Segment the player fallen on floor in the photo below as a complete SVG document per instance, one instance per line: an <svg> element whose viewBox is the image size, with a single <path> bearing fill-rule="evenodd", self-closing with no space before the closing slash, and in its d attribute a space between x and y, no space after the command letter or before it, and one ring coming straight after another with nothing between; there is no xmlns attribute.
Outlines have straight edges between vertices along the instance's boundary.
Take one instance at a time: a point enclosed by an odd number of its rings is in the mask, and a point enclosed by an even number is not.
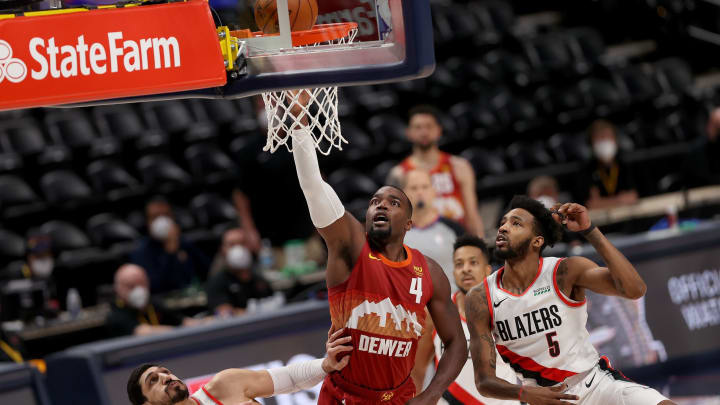
<svg viewBox="0 0 720 405"><path fill-rule="evenodd" d="M345 330L341 329L333 333L329 332L326 344L327 357L282 367L265 370L228 369L218 373L204 386L191 396L186 384L165 367L153 364L144 364L133 370L128 380L127 389L130 402L134 405L166 405L170 404L187 405L239 405L256 403L255 398L286 394L312 388L323 380L328 373L341 370L348 364L350 357L345 355L339 362L336 358L352 350L352 346L348 345L352 337L341 337Z"/></svg>

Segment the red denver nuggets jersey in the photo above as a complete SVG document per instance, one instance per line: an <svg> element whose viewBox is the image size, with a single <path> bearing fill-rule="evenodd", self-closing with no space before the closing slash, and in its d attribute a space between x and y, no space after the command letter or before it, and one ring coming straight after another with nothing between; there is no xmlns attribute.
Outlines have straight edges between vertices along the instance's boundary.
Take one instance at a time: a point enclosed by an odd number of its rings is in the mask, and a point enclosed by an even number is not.
<svg viewBox="0 0 720 405"><path fill-rule="evenodd" d="M348 366L339 372L347 382L364 387L379 390L391 389L399 386L407 379L414 364L417 343L425 323L425 307L433 292L432 280L426 260L419 251L405 246L407 259L402 262L392 262L378 253L372 251L366 242L348 280L329 290L329 298L331 318L336 328L346 327L351 336L354 349Z"/></svg>
<svg viewBox="0 0 720 405"><path fill-rule="evenodd" d="M461 223L465 222L465 207L460 185L453 170L451 162L451 155L445 152L440 152L440 157L436 166L429 171L433 187L436 192L436 197L434 204L441 216L454 220ZM400 163L405 173L415 169L415 166L408 157Z"/></svg>

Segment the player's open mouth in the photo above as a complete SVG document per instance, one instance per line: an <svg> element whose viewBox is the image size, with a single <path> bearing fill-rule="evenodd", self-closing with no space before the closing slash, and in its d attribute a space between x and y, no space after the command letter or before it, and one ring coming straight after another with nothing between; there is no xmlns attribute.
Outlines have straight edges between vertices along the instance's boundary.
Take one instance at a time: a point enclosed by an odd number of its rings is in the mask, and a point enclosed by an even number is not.
<svg viewBox="0 0 720 405"><path fill-rule="evenodd" d="M389 222L388 217L384 214L379 214L381 213L377 214L373 217L373 223L376 225L384 225L388 223Z"/></svg>
<svg viewBox="0 0 720 405"><path fill-rule="evenodd" d="M467 283L474 282L475 280L475 278L471 276L465 276L467 277L463 277L462 280L463 283Z"/></svg>
<svg viewBox="0 0 720 405"><path fill-rule="evenodd" d="M504 235L500 234L496 237L496 245L497 247L506 246L508 241L507 242L507 238Z"/></svg>

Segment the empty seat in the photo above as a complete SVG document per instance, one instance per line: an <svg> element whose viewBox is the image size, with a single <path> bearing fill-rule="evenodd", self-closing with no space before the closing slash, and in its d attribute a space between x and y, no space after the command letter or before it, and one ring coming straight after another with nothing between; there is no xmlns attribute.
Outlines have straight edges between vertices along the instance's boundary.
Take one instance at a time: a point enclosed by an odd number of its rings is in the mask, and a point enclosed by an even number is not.
<svg viewBox="0 0 720 405"><path fill-rule="evenodd" d="M383 145L387 145L387 150L392 153L402 153L410 149L410 143L405 136L406 130L406 124L399 116L392 114L382 114L371 117L368 121L367 126L368 130L375 139L378 144Z"/></svg>
<svg viewBox="0 0 720 405"><path fill-rule="evenodd" d="M598 115L605 116L613 112L621 109L626 105L628 101L614 83L608 80L599 78L588 78L581 81L577 84L577 88L587 97L588 102L595 110Z"/></svg>
<svg viewBox="0 0 720 405"><path fill-rule="evenodd" d="M190 203L190 207L198 220L198 224L206 229L208 229L216 225L237 220L237 213L232 204L218 195L209 193L199 195L193 198Z"/></svg>
<svg viewBox="0 0 720 405"><path fill-rule="evenodd" d="M145 156L138 160L137 164L137 168L141 175L143 184L150 188L166 185L171 187L178 186L182 186L191 184L191 177L168 157L163 155L153 154Z"/></svg>
<svg viewBox="0 0 720 405"><path fill-rule="evenodd" d="M478 177L489 175L499 175L508 172L507 166L503 159L502 152L498 151L490 151L486 149L478 147L472 147L462 152L461 156L469 161L475 172Z"/></svg>
<svg viewBox="0 0 720 405"><path fill-rule="evenodd" d="M90 180L92 185L95 190L101 193L107 193L114 190L135 188L139 186L139 182L134 178L118 163L112 160L100 160L92 163L87 167L87 175Z"/></svg>
<svg viewBox="0 0 720 405"><path fill-rule="evenodd" d="M25 239L15 233L5 229L0 229L0 263L7 263L11 261L24 259L26 243Z"/></svg>
<svg viewBox="0 0 720 405"><path fill-rule="evenodd" d="M234 121L239 118L239 112L236 107L236 106L232 100L214 99L199 100L199 105L203 108L209 120L220 126L229 127L232 123Z"/></svg>
<svg viewBox="0 0 720 405"><path fill-rule="evenodd" d="M47 144L42 132L32 119L21 119L3 123L0 127L0 133L4 134L7 144L11 150L23 156L36 155L41 153L45 148Z"/></svg>
<svg viewBox="0 0 720 405"><path fill-rule="evenodd" d="M349 168L342 168L332 173L328 178L328 182L338 194L342 201L347 202L357 199L365 198L368 202L370 198L377 190L379 186L368 176L356 170Z"/></svg>
<svg viewBox="0 0 720 405"><path fill-rule="evenodd" d="M393 167L395 167L399 162L392 160L383 162L376 166L372 171L372 178L377 185L383 185L388 184L387 181L388 176Z"/></svg>
<svg viewBox="0 0 720 405"><path fill-rule="evenodd" d="M375 146L372 139L368 133L352 122L347 122L342 124L342 135L349 143L343 146L344 153L343 154L344 158L351 162L356 162L373 154L376 150Z"/></svg>
<svg viewBox="0 0 720 405"><path fill-rule="evenodd" d="M173 100L168 101L145 103L140 106L144 112L146 120L153 127L161 129L170 134L177 134L187 131L193 122L193 118L190 112L182 102Z"/></svg>
<svg viewBox="0 0 720 405"><path fill-rule="evenodd" d="M52 241L53 249L58 252L70 250L74 250L86 248L91 246L90 240L86 234L74 225L65 221L53 220L42 224L39 229L39 233L49 235Z"/></svg>
<svg viewBox="0 0 720 405"><path fill-rule="evenodd" d="M494 50L484 55L483 60L493 71L497 77L504 78L505 81L512 83L518 86L527 86L533 78L533 71L526 59L519 55L514 54L504 50Z"/></svg>
<svg viewBox="0 0 720 405"><path fill-rule="evenodd" d="M568 72L572 65L572 58L568 49L560 33L551 33L524 41L523 46L526 57L532 66L537 70L560 73Z"/></svg>
<svg viewBox="0 0 720 405"><path fill-rule="evenodd" d="M233 161L216 146L211 144L197 144L186 148L184 156L188 164L193 175L198 179L202 181L207 181L211 183L230 178L237 172L237 168Z"/></svg>
<svg viewBox="0 0 720 405"><path fill-rule="evenodd" d="M550 137L548 141L548 149L557 163L565 163L577 161L589 161L592 157L592 152L584 133L580 133L578 134L556 134Z"/></svg>
<svg viewBox="0 0 720 405"><path fill-rule="evenodd" d="M47 173L40 178L40 186L43 193L48 201L53 204L62 204L76 200L80 200L88 198L92 196L92 189L78 176L72 172L64 170L58 170Z"/></svg>
<svg viewBox="0 0 720 405"><path fill-rule="evenodd" d="M143 135L147 128L143 123L139 115L136 113L131 104L117 104L112 105L97 107L93 110L94 119L102 135L107 136L112 136L124 140L134 139Z"/></svg>
<svg viewBox="0 0 720 405"><path fill-rule="evenodd" d="M5 209L6 207L33 203L38 201L38 196L26 182L17 176L9 175L0 176L0 208Z"/></svg>
<svg viewBox="0 0 720 405"><path fill-rule="evenodd" d="M573 57L575 71L579 74L586 74L593 70L595 66L601 63L601 59L605 51L605 44L599 32L589 27L582 27L569 30L565 33L565 37L567 45Z"/></svg>
<svg viewBox="0 0 720 405"><path fill-rule="evenodd" d="M683 93L690 89L694 83L694 79L692 71L688 63L679 58L668 58L654 63L654 70L656 78L665 91L673 91L679 93Z"/></svg>
<svg viewBox="0 0 720 405"><path fill-rule="evenodd" d="M62 144L74 149L83 148L89 148L97 138L95 131L90 122L81 109L69 109L49 114L45 119L45 124L48 129L49 134L55 143Z"/></svg>
<svg viewBox="0 0 720 405"><path fill-rule="evenodd" d="M632 66L627 68L621 69L614 72L613 76L615 83L633 103L641 103L649 101L660 95L660 89L658 84L649 72L641 66Z"/></svg>
<svg viewBox="0 0 720 405"><path fill-rule="evenodd" d="M116 217L115 214L104 213L95 215L88 220L86 227L88 234L95 245L106 248L114 244L133 241L139 238L140 234L130 225Z"/></svg>

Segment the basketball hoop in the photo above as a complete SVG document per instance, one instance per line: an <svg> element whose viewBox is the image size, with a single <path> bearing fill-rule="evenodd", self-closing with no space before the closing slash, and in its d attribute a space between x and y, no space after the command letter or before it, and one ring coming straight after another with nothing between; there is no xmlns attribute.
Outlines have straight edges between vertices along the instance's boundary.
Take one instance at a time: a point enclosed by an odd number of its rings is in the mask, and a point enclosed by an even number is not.
<svg viewBox="0 0 720 405"><path fill-rule="evenodd" d="M338 99L337 86L324 87L294 90L285 90L262 93L268 122L267 137L267 142L263 150L273 153L283 145L292 153L292 145L289 141L292 131L303 129L309 131L313 136L316 147L321 154L328 155L333 147L342 150L342 144L348 141L342 137L337 110ZM356 22L317 25L310 30L292 32L292 43L294 48L309 48L324 45L339 45L352 43L358 31ZM300 109L299 117L291 112L296 109ZM301 121L302 117L307 117L306 124ZM263 33L253 33L252 36L261 36ZM308 100L306 104L299 100Z"/></svg>

